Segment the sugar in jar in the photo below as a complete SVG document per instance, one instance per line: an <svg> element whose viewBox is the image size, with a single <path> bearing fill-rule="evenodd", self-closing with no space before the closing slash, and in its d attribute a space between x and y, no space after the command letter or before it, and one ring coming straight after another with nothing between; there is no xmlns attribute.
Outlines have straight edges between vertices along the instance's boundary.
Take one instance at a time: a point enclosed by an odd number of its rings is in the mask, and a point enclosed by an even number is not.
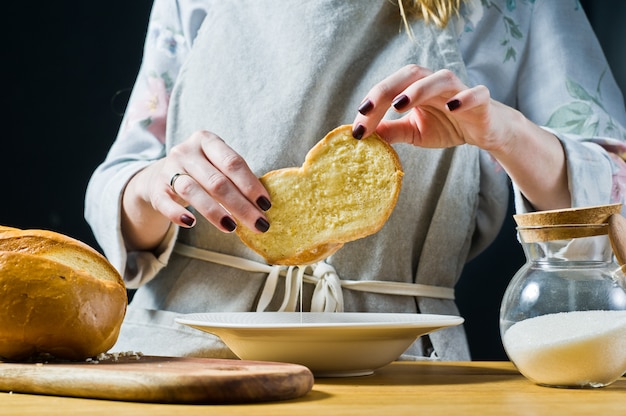
<svg viewBox="0 0 626 416"><path fill-rule="evenodd" d="M606 223L593 224L544 224L518 227L518 233L527 261L509 283L502 301L500 315L500 329L503 345L508 356L522 374L536 384L554 387L601 387L609 385L626 373L626 294L623 268L615 263Z"/></svg>

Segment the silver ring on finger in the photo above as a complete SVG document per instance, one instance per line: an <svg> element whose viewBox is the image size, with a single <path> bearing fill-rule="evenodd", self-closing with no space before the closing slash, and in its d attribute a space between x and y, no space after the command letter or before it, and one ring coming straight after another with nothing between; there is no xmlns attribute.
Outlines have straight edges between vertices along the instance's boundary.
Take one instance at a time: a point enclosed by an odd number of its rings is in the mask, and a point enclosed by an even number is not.
<svg viewBox="0 0 626 416"><path fill-rule="evenodd" d="M191 179L191 177L189 174L185 173L176 173L171 177L169 185L173 193L180 196L176 191L175 188L175 184L178 178L182 176L189 176Z"/></svg>

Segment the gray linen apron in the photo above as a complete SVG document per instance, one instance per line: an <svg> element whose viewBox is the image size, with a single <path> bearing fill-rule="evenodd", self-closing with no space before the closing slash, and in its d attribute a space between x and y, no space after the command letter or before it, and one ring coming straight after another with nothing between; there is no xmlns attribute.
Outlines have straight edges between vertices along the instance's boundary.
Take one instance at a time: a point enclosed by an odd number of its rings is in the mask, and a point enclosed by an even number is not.
<svg viewBox="0 0 626 416"><path fill-rule="evenodd" d="M167 139L168 149L202 129L216 133L244 158L258 176L272 169L301 165L308 150L329 131L339 125L352 123L357 107L371 87L406 64L415 63L435 70L446 67L467 80L453 27L441 29L417 21L412 24L413 40L402 29L397 5L387 1L314 0L293 2L253 1L216 1L209 9L171 97ZM437 286L452 291L467 259L475 224L479 187L478 149L467 145L446 149L424 149L406 145L396 145L405 173L400 199L387 224L377 234L348 244L325 261L334 268L341 279L387 281ZM133 350L148 353L225 357L232 355L214 336L174 324L173 319L181 313L255 311L268 273L246 271L173 252L167 267L137 292L129 310L116 350ZM453 314L459 313L452 299L343 290L344 311ZM193 229L180 229L177 240L183 245L262 262L261 258L243 245L235 234L222 234L202 218ZM446 360L469 360L464 331L461 326L432 333L430 339L437 355ZM419 340L407 352L406 357L429 355ZM278 285L275 296L266 310L278 310L284 288ZM311 285L304 285L304 309L310 308Z"/></svg>

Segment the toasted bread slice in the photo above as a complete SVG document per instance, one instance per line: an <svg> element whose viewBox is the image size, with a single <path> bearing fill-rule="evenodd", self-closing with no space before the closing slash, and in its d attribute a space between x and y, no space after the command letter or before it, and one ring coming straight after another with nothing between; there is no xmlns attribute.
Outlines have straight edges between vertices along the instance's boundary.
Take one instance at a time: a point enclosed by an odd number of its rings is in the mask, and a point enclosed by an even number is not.
<svg viewBox="0 0 626 416"><path fill-rule="evenodd" d="M272 206L266 213L271 227L266 233L258 233L240 225L236 232L245 244L265 258L269 264L286 265L306 265L322 260L339 250L345 243L368 236L380 230L388 219L396 205L401 187L403 172L397 152L375 133L358 141L352 137L351 126L340 126L329 133L309 151L302 166L271 171L260 178L270 195Z"/></svg>

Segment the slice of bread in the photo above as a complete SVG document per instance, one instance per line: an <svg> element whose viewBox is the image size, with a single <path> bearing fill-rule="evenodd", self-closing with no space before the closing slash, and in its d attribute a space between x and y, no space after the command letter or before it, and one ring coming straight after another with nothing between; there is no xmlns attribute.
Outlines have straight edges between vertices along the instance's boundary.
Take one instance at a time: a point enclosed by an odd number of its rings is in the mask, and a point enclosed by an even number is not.
<svg viewBox="0 0 626 416"><path fill-rule="evenodd" d="M127 304L126 288L120 275L104 256L89 246L75 239L52 231L5 229L0 234L0 286L4 290L0 302L0 357L12 360L23 360L39 354L49 354L57 358L79 360L95 356L108 351L116 342L125 313Z"/></svg>
<svg viewBox="0 0 626 416"><path fill-rule="evenodd" d="M403 173L399 157L393 148L375 133L358 141L352 137L350 125L338 127L329 133L309 151L302 166L281 169L267 173L260 178L270 195L272 206L266 213L271 228L265 233L257 233L241 225L237 227L237 233L245 244L265 258L269 264L286 265L304 265L323 260L341 248L344 243L368 236L380 230L391 214L397 202L401 186Z"/></svg>

